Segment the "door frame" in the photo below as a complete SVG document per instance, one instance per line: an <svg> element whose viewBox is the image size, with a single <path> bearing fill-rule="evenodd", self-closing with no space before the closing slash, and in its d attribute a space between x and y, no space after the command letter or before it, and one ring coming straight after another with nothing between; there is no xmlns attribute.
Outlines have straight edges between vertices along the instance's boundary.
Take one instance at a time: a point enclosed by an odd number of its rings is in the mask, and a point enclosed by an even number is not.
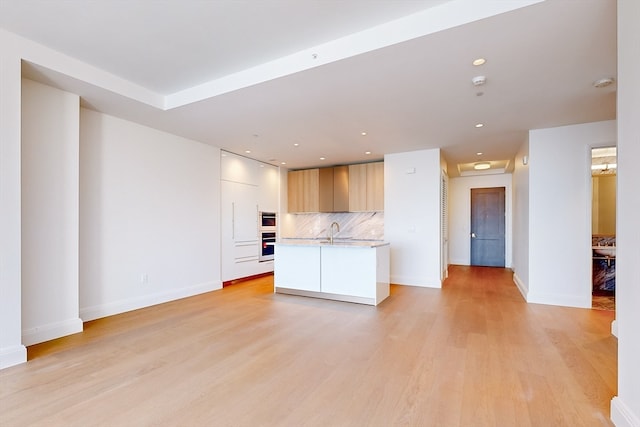
<svg viewBox="0 0 640 427"><path fill-rule="evenodd" d="M471 188L505 187L505 268L511 268L513 261L513 196L512 174L494 174L490 175L484 175L457 177L449 177L449 264L470 265L470 254L471 202Z"/></svg>

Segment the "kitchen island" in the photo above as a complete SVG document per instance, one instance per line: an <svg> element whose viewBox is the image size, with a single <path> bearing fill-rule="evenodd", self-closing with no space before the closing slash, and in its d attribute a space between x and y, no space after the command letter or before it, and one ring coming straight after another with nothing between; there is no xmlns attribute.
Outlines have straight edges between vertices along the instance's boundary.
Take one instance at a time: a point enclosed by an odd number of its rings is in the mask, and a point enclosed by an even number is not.
<svg viewBox="0 0 640 427"><path fill-rule="evenodd" d="M289 294L373 305L377 305L389 296L390 273L389 262L390 246L388 242L354 240L329 242L317 240L284 239L276 242L274 265L274 289L276 293Z"/></svg>

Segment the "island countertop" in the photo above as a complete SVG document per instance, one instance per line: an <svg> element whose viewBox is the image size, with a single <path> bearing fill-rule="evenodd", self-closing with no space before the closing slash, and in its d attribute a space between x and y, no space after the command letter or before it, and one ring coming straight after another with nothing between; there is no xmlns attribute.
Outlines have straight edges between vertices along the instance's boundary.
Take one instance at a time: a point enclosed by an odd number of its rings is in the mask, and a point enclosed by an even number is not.
<svg viewBox="0 0 640 427"><path fill-rule="evenodd" d="M389 245L390 243L385 241L377 240L344 239L334 239L334 243L330 243L328 239L290 238L284 238L276 240L276 245L305 246L324 246L364 248L372 248Z"/></svg>

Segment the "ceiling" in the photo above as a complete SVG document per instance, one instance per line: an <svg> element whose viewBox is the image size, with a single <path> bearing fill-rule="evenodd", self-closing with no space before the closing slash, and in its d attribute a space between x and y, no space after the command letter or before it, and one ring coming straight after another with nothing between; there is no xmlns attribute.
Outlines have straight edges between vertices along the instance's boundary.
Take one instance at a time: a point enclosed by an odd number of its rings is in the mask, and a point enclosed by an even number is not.
<svg viewBox="0 0 640 427"><path fill-rule="evenodd" d="M441 147L452 177L479 161L491 161L500 170L509 170L518 149L527 139L528 130L616 118L616 84L596 89L592 82L603 77L616 78L616 0L260 0L0 0L0 28L58 51L63 59L51 59L51 55L34 55L23 60L24 76L81 95L83 106L212 145L265 162L292 168L316 167L381 159L386 154ZM475 87L473 77L486 76L486 84ZM484 65L474 66L471 61L479 57L487 58Z"/></svg>

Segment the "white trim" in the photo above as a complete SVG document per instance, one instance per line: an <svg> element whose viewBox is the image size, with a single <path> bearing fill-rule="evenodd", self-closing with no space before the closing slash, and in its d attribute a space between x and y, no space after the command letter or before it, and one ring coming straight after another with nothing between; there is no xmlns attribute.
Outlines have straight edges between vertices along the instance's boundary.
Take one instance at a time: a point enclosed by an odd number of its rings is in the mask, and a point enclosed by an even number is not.
<svg viewBox="0 0 640 427"><path fill-rule="evenodd" d="M573 295L561 294L549 294L533 293L529 292L527 295L527 303L533 303L580 308L592 308L592 299L590 294L586 297Z"/></svg>
<svg viewBox="0 0 640 427"><path fill-rule="evenodd" d="M22 341L23 345L27 346L36 344L73 334L78 333L83 331L83 321L79 318L72 318L27 329L22 329Z"/></svg>
<svg viewBox="0 0 640 427"><path fill-rule="evenodd" d="M0 370L13 366L27 362L27 351L25 345L18 345L16 346L8 347L0 349Z"/></svg>
<svg viewBox="0 0 640 427"><path fill-rule="evenodd" d="M611 327L611 331L612 335L618 338L618 326L617 321L615 318L612 322Z"/></svg>
<svg viewBox="0 0 640 427"><path fill-rule="evenodd" d="M610 418L616 427L640 427L640 418L630 410L629 406L625 404L621 398L615 395L611 401L611 416Z"/></svg>
<svg viewBox="0 0 640 427"><path fill-rule="evenodd" d="M84 321L88 321L151 306L196 295L208 292L222 289L222 282L218 281L211 281L185 288L152 294L113 302L97 306L80 308L80 316Z"/></svg>
<svg viewBox="0 0 640 427"><path fill-rule="evenodd" d="M517 274L518 273L514 273L513 276L513 280L524 299L527 301L528 288L527 287L522 281Z"/></svg>
<svg viewBox="0 0 640 427"><path fill-rule="evenodd" d="M432 288L442 288L442 281L436 278L430 279L426 279L418 277L401 276L395 275L391 275L390 282L391 284L412 286Z"/></svg>
<svg viewBox="0 0 640 427"><path fill-rule="evenodd" d="M375 298L363 297L330 293L313 291L295 289L279 287L275 287L274 293L284 294L297 296L308 297L332 300L353 303L377 306Z"/></svg>

